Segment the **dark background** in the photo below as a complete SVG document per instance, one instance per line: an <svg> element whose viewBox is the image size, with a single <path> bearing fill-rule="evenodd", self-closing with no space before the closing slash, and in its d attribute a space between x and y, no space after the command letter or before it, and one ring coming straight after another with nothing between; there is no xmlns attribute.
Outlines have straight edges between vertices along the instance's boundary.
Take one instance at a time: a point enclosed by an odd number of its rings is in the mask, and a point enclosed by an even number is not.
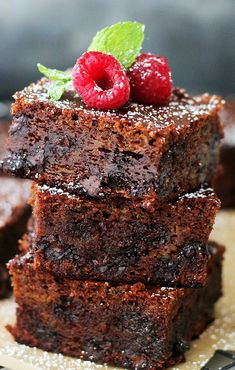
<svg viewBox="0 0 235 370"><path fill-rule="evenodd" d="M47 66L62 69L72 66L81 53L85 51L97 30L119 21L136 20L146 24L146 37L143 49L167 57L171 66L174 81L175 85L183 86L191 92L214 92L227 96L235 93L235 0L229 0L122 0L11 0L0 0L0 99L10 99L12 94L40 76L36 68L36 63L40 62Z"/></svg>

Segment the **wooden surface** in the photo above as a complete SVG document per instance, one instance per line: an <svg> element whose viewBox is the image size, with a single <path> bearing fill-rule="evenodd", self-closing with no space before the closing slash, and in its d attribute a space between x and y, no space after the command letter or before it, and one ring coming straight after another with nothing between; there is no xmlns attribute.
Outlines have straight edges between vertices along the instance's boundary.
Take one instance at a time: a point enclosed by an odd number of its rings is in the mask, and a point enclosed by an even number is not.
<svg viewBox="0 0 235 370"><path fill-rule="evenodd" d="M235 350L235 211L227 212L223 211L218 214L216 222L215 229L212 234L211 239L223 243L227 248L224 264L224 296L221 298L216 307L216 320L200 338L192 343L191 350L186 353L186 362L172 369L177 370L199 370L204 363L210 358L215 349L231 349ZM47 353L37 349L28 347L15 343L10 335L4 328L5 324L14 322L15 306L13 300L7 300L0 303L0 365L13 370L77 370L115 369L114 368L103 366L65 357L61 355Z"/></svg>

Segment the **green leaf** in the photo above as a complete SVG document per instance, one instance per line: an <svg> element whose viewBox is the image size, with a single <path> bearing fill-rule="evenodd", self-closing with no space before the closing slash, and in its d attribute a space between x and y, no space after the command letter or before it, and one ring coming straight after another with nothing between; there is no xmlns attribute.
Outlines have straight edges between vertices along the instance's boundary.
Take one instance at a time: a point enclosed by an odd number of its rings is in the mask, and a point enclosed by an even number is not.
<svg viewBox="0 0 235 370"><path fill-rule="evenodd" d="M63 81L59 81L55 83L52 83L50 87L48 89L49 96L54 100L59 100L63 94L66 88L66 83L63 82Z"/></svg>
<svg viewBox="0 0 235 370"><path fill-rule="evenodd" d="M145 27L143 24L135 22L121 22L106 28L105 28L98 32L92 41L87 51L99 51L111 54L116 57L123 66L127 69L131 66L139 54L141 49L144 38L144 31Z"/></svg>
<svg viewBox="0 0 235 370"><path fill-rule="evenodd" d="M64 83L70 81L71 81L72 78L70 73L54 69L50 69L46 67L39 63L37 65L39 71L47 77L48 79L56 81L63 81Z"/></svg>

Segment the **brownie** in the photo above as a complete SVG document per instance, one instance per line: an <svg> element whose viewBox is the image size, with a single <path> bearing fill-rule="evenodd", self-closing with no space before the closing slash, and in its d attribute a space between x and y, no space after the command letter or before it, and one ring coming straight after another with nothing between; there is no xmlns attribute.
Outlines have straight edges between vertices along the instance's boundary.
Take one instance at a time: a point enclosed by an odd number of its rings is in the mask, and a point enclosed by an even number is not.
<svg viewBox="0 0 235 370"><path fill-rule="evenodd" d="M2 164L4 170L20 177L25 177L81 195L100 196L113 192L123 196L145 196L153 192L160 203L197 188L204 183L210 184L215 174L218 162L219 141L222 135L222 130L218 116L218 112L224 104L219 97L206 95L192 97L179 88L174 90L169 104L161 107L142 105L130 102L120 109L111 111L102 111L88 108L73 90L67 92L60 101L52 101L48 95L49 80L43 79L36 84L32 84L22 91L15 94L15 102L12 107L13 120L9 133L9 155Z"/></svg>
<svg viewBox="0 0 235 370"><path fill-rule="evenodd" d="M31 182L24 180L18 180L10 178L0 177L0 298L5 298L8 294L10 285L8 275L4 264L10 260L18 251L18 239L25 233L27 222L30 216L30 207L27 203L30 196Z"/></svg>
<svg viewBox="0 0 235 370"><path fill-rule="evenodd" d="M46 272L43 266L35 262L34 255L29 253L10 262L10 270L13 277L14 294L18 305L16 326L8 328L18 342L31 346L35 346L48 351L61 353L100 363L106 363L133 369L161 369L179 362L183 360L185 351L189 348L189 341L198 336L213 319L214 311L214 304L221 294L221 262L224 248L211 242L209 249L210 253L210 262L208 268L209 279L206 286L202 288L170 288L154 286L147 286L142 283L115 285L105 282L95 282L57 278L50 272Z"/></svg>
<svg viewBox="0 0 235 370"><path fill-rule="evenodd" d="M225 208L235 208L235 100L231 100L226 104L225 108L221 113L221 120L224 126L224 138L222 142L220 154L220 161L223 167L223 172L217 177L215 185L215 189L222 202L222 206Z"/></svg>
<svg viewBox="0 0 235 370"><path fill-rule="evenodd" d="M166 203L162 207L149 197L148 202L139 202L133 199L118 198L104 199L84 198L64 192L60 189L35 184L33 188L33 200L34 226L31 235L33 249L36 253L37 258L48 270L61 277L128 283L140 282L173 286L198 286L206 283L208 254L206 244L214 223L215 215L221 203L211 189L201 189L196 192L179 197L176 201Z"/></svg>

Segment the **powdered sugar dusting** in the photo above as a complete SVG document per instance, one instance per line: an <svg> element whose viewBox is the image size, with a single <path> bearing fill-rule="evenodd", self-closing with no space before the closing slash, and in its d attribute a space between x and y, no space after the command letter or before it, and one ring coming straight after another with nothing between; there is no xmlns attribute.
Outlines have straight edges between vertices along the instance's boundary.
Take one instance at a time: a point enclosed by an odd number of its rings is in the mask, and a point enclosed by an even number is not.
<svg viewBox="0 0 235 370"><path fill-rule="evenodd" d="M49 105L51 109L72 109L78 116L81 112L86 115L91 115L97 117L104 117L112 119L117 119L124 123L126 122L138 124L139 123L146 125L149 130L152 130L156 127L160 128L175 124L177 131L187 123L191 123L218 111L222 107L222 102L220 98L216 96L212 96L205 94L198 97L190 97L183 89L175 89L171 99L167 105L159 107L150 105L145 105L129 102L124 106L117 110L112 110L104 111L90 108L82 102L77 93L72 89L66 92L61 100L57 101L51 100L48 93L48 87L52 84L45 79L43 79L36 84L32 84L20 92L15 94L15 99L23 98L26 103L40 102Z"/></svg>
<svg viewBox="0 0 235 370"><path fill-rule="evenodd" d="M208 193L213 193L213 189L211 188L202 188L194 192L184 194L184 195L179 198L184 199L186 198L189 199L200 198L204 198L208 197Z"/></svg>
<svg viewBox="0 0 235 370"><path fill-rule="evenodd" d="M74 194L64 190L58 187L51 187L46 184L41 184L43 185L37 185L38 188L40 192L48 192L52 195L63 196L67 197L70 199L74 199L79 196L77 196ZM178 200L179 201L182 199L191 199L206 198L215 194L213 189L208 187L209 188L201 188L195 192L187 193L179 197ZM74 184L71 183L71 189L75 190L74 189ZM141 200L142 201L144 200L144 196Z"/></svg>
<svg viewBox="0 0 235 370"><path fill-rule="evenodd" d="M52 195L62 195L67 197L71 199L75 199L76 197L76 195L70 193L65 191L60 188L55 187L51 187L45 184L41 185L37 185L40 191L43 192L48 192Z"/></svg>

